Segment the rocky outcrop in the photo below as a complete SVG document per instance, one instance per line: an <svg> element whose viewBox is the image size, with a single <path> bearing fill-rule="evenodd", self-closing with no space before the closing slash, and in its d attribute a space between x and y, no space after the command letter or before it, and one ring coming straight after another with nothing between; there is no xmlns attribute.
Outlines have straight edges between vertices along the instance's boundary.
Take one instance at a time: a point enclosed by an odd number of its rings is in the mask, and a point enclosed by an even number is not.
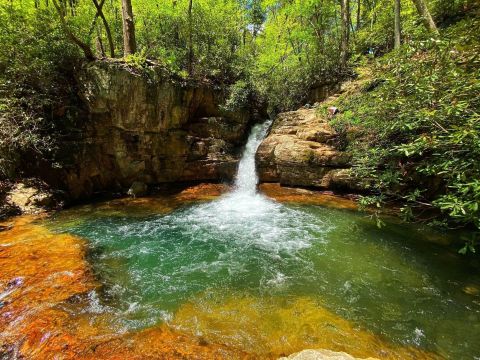
<svg viewBox="0 0 480 360"><path fill-rule="evenodd" d="M242 110L232 112L222 111L221 106L225 100L225 91L201 84L185 84L167 79L159 69L153 68L141 73L120 63L98 61L86 65L78 71L77 80L80 95L87 110L82 127L65 142L59 152L62 156L57 162L62 166L58 176L72 199L81 198L102 190L126 190L136 181L149 185L169 182L202 180L213 181L233 178L240 153L240 148L247 134L250 119L248 111Z"/></svg>
<svg viewBox="0 0 480 360"><path fill-rule="evenodd" d="M332 80L321 83L316 84L310 88L309 93L308 91L307 101L312 104L316 102L320 102L337 93L341 90L341 83L332 79Z"/></svg>
<svg viewBox="0 0 480 360"><path fill-rule="evenodd" d="M131 185L131 186L128 191L127 194L132 197L143 196L147 193L148 188L146 184L142 182L136 181Z"/></svg>
<svg viewBox="0 0 480 360"><path fill-rule="evenodd" d="M49 189L47 185L37 180L26 181L28 183L19 182L11 185L2 196L0 200L0 219L13 215L22 214L37 214L57 207L62 205L53 192Z"/></svg>
<svg viewBox="0 0 480 360"><path fill-rule="evenodd" d="M317 108L303 109L279 114L275 120L269 134L259 147L256 157L260 181L265 182L278 182L284 185L350 190L357 190L361 187L350 174L351 156L348 152L342 150L342 140L340 136L329 124L326 118L317 114Z"/></svg>

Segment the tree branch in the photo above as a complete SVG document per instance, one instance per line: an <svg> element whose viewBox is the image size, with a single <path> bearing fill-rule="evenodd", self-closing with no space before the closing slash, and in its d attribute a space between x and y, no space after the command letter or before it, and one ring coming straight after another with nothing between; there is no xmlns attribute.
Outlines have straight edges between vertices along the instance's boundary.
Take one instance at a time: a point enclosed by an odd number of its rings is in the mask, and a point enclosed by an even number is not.
<svg viewBox="0 0 480 360"><path fill-rule="evenodd" d="M95 56L94 56L92 51L88 45L79 39L71 32L65 19L64 13L58 4L56 0L52 0L52 1L57 12L59 16L62 27L70 41L71 41L82 49L86 58L86 59L90 61L95 60Z"/></svg>

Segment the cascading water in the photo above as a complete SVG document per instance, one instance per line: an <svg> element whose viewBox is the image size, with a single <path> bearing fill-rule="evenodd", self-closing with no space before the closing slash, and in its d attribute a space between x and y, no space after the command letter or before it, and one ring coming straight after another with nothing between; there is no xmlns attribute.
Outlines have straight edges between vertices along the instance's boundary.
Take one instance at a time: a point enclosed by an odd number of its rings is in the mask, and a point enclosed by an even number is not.
<svg viewBox="0 0 480 360"><path fill-rule="evenodd" d="M253 344L264 351L264 335L257 332L258 318L254 317L256 311L262 315L262 331L272 331L271 345L277 346L278 326L287 338L294 333L301 337L304 330L321 324L316 317L316 305L303 312L292 311L293 323L279 321L269 313L286 314L282 307L286 302L307 299L323 305L353 322L352 329L360 326L398 343L445 351L452 358L469 358L465 354L480 353L478 342L480 305L461 292L461 286L479 282L462 260L445 267L439 259L441 250L419 247L421 232L392 224L380 230L374 222L357 213L301 204L281 204L257 192L257 177L255 169L255 153L270 124L266 122L253 127L240 163L232 191L211 202L181 204L169 213L144 216L130 216L121 211L105 214L99 212L63 226L63 230L79 235L89 240L91 265L103 285L102 292L94 291L90 294L89 308L83 311L90 314L114 313L115 329L131 329L142 328L165 321L171 324L180 321L183 327L200 334L196 324L198 312L208 319L212 316L215 321L206 321L202 330L218 336L221 343L243 336L245 350L250 351ZM304 341L305 346L323 346L311 342L316 334L307 332ZM441 318L445 324L454 323L458 332L451 332L451 326L441 327L433 319ZM190 317L184 317L190 303L199 304ZM238 317L251 328L238 328ZM452 261L452 255L444 253L444 258ZM297 322L304 323L306 327L295 327ZM232 316L236 319L232 323L225 320ZM348 335L347 343L356 335Z"/></svg>
<svg viewBox="0 0 480 360"><path fill-rule="evenodd" d="M249 137L242 157L239 163L235 184L235 192L237 192L251 195L255 193L258 180L255 163L255 155L258 148L272 122L270 119L262 124L258 124L253 127Z"/></svg>
<svg viewBox="0 0 480 360"><path fill-rule="evenodd" d="M142 302L140 313L149 314L141 321L128 322L128 326L145 326L145 322L162 318L195 293L220 286L228 286L237 289L254 289L260 291L282 284L286 278L283 268L296 257L296 251L310 246L312 239L320 243L328 228L323 218L278 203L257 192L257 178L255 166L255 153L272 122L268 121L253 127L240 162L232 191L213 201L179 209L171 213L139 221L123 223L121 219L102 220L76 231L80 235L89 237L93 243L108 249L97 261L96 267L108 267L120 258L129 259L121 277L122 284L118 286L119 273L107 273L116 279L108 281L117 285L108 289L109 297L121 299L126 302L123 307L127 312ZM92 229L95 235L88 234Z"/></svg>
<svg viewBox="0 0 480 360"><path fill-rule="evenodd" d="M196 238L205 236L204 242L212 238L234 243L241 247L246 248L253 246L264 248L276 253L280 251L298 249L308 246L310 241L308 233L302 224L309 223L312 227L316 227L323 232L327 228L321 219L312 217L307 214L284 206L272 200L257 192L258 179L255 164L255 155L258 147L265 136L272 121L267 121L253 127L238 167L233 190L215 201L197 206L184 213L181 222L185 222L185 226L192 225L193 229L202 228L209 228L206 234L191 233Z"/></svg>

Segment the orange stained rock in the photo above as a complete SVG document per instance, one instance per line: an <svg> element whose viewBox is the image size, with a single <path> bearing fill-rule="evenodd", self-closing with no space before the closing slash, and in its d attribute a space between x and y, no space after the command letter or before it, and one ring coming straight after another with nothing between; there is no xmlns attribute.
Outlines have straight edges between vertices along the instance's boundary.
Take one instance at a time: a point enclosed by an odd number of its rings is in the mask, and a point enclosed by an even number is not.
<svg viewBox="0 0 480 360"><path fill-rule="evenodd" d="M213 200L228 191L229 187L223 184L203 183L176 191L172 191L151 196L134 198L128 197L75 207L58 213L61 218L61 223L74 222L79 222L88 217L111 216L146 216L156 214L165 214L186 203L196 201L204 201Z"/></svg>
<svg viewBox="0 0 480 360"><path fill-rule="evenodd" d="M78 358L79 359L109 359L113 360L134 359L228 359L254 359L255 357L244 352L223 345L211 344L200 338L175 332L165 326L161 326L136 333L128 334L122 337L100 343Z"/></svg>
<svg viewBox="0 0 480 360"><path fill-rule="evenodd" d="M234 349L230 349L223 345L211 344L197 337L176 333L165 325L138 332L124 333L112 327L112 314L100 314L96 315L83 312L87 302L81 300L88 291L95 289L98 285L91 276L88 265L84 258L84 241L76 236L61 234L54 234L44 227L35 223L36 217L18 217L9 222L10 230L0 232L0 356L8 358L17 356L32 359L140 359L150 358L165 359L249 359L245 352ZM76 294L77 300L71 301Z"/></svg>
<svg viewBox="0 0 480 360"><path fill-rule="evenodd" d="M84 259L84 244L82 240L72 235L60 234L53 234L43 227L34 223L35 217L28 216L13 219L13 227L9 230L0 232L0 295L1 299L0 314L0 343L5 347L12 344L17 348L25 346L39 338L44 342L52 333L43 330L46 326L36 327L35 323L43 319L57 305L74 295L83 293L95 287L95 283L89 274L88 267ZM52 318L47 322L49 327L55 327L56 320ZM39 347L38 343L35 348Z"/></svg>
<svg viewBox="0 0 480 360"><path fill-rule="evenodd" d="M223 301L211 300L211 294L207 299L182 306L176 314L173 323L175 327L187 333L201 334L208 342L221 342L233 348L246 349L259 358L276 358L298 352L306 348L319 349L327 349L340 352L345 352L360 358L374 357L380 359L441 359L437 355L414 348L395 345L361 328L331 312L308 297L288 299L270 297L262 298L247 296L232 296Z"/></svg>
<svg viewBox="0 0 480 360"><path fill-rule="evenodd" d="M91 321L86 315L74 316L62 310L51 309L42 312L22 330L23 338L13 345L18 345L18 353L33 359L127 359L247 359L254 358L246 353L223 345L211 344L200 338L176 332L164 325L141 331L128 333L116 332L112 329Z"/></svg>
<svg viewBox="0 0 480 360"><path fill-rule="evenodd" d="M358 207L355 201L349 198L335 195L328 193L297 188L284 187L277 183L264 183L259 185L259 190L267 196L281 202L293 202L305 204L319 205L334 208L356 210Z"/></svg>
<svg viewBox="0 0 480 360"><path fill-rule="evenodd" d="M186 188L175 196L175 200L180 201L210 200L220 196L230 190L230 186L223 184L208 183L204 183L198 185Z"/></svg>
<svg viewBox="0 0 480 360"><path fill-rule="evenodd" d="M0 288L3 294L8 298L0 312L4 313L7 307L10 313L16 309L28 308L43 304L57 303L66 299L74 294L82 293L96 286L88 274L88 267L84 259L84 241L72 235L64 234L54 234L42 226L34 224L34 217L21 217L15 219L11 229L0 233Z"/></svg>

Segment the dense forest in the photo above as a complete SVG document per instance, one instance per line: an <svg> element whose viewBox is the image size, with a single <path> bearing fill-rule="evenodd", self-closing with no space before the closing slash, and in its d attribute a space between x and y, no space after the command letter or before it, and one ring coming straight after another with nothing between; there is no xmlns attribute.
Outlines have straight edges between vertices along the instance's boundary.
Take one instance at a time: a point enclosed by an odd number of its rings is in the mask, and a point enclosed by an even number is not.
<svg viewBox="0 0 480 360"><path fill-rule="evenodd" d="M361 203L380 207L391 202L401 204L402 214L409 220L426 220L447 226L468 226L480 229L480 24L478 0L197 0L0 0L0 175L4 180L22 177L21 158L29 154L53 159L57 142L76 126L74 70L82 63L92 61L124 62L148 78L151 66L161 66L172 81L202 83L229 89L225 108L247 107L254 103L266 104L271 115L295 109L307 102L309 91L319 85L366 77L363 88L354 94L341 96L338 100L339 115L332 119L332 126L348 135L348 128L360 127L362 135L344 145L352 152L356 177L369 180L369 191ZM461 252L474 251L475 237L470 237Z"/></svg>

